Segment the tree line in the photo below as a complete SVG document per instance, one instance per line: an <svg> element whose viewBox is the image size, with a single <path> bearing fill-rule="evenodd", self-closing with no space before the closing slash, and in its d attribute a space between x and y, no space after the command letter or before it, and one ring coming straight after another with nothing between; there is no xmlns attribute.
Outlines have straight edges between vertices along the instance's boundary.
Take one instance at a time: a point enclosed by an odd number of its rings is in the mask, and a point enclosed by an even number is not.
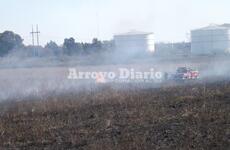
<svg viewBox="0 0 230 150"><path fill-rule="evenodd" d="M15 51L19 50L23 51L29 55L32 56L38 56L53 55L57 56L64 55L70 56L77 55L86 55L95 53L99 53L108 52L113 50L114 45L112 41L101 41L96 38L93 39L92 42L88 43L77 42L73 37L68 38L64 39L64 41L62 45L58 45L56 42L52 41L48 42L44 47L40 46L39 47L35 46L31 46L31 45L27 46L23 44L23 40L21 36L11 31L6 31L2 33L0 33L0 56L2 57L8 55L11 51Z"/></svg>

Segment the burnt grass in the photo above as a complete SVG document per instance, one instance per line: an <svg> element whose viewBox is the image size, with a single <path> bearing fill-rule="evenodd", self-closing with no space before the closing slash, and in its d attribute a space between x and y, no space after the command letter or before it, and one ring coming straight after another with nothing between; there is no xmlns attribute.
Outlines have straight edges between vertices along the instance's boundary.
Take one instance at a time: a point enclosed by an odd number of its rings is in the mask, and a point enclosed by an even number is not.
<svg viewBox="0 0 230 150"><path fill-rule="evenodd" d="M83 91L79 93L70 92L65 94L57 94L44 98L28 98L22 101L15 102L2 102L0 108L0 149L64 149L95 150L151 150L155 149L164 150L183 149L187 150L191 149L206 150L230 150L230 82L217 82L219 83L185 85L157 88L139 88L130 86L129 88L122 89L115 89L108 85L99 86L96 91Z"/></svg>

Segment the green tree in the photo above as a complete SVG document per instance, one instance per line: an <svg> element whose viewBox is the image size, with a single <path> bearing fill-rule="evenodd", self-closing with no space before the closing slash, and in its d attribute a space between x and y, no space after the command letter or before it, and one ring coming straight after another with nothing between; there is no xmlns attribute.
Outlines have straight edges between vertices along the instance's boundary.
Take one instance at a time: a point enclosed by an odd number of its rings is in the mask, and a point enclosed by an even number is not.
<svg viewBox="0 0 230 150"><path fill-rule="evenodd" d="M102 48L102 42L100 41L96 38L95 37L92 41L92 46L96 51L100 51Z"/></svg>
<svg viewBox="0 0 230 150"><path fill-rule="evenodd" d="M51 51L55 54L53 55L59 55L61 51L60 47L53 41L48 42L45 46L45 50L46 49L53 50Z"/></svg>
<svg viewBox="0 0 230 150"><path fill-rule="evenodd" d="M75 44L75 39L71 37L72 38L66 38L64 41L63 48L64 54L68 55L72 55L74 52L75 50L76 52L77 46L76 42Z"/></svg>
<svg viewBox="0 0 230 150"><path fill-rule="evenodd" d="M53 41L48 42L45 46L45 48L53 50L55 50L59 49L59 46Z"/></svg>
<svg viewBox="0 0 230 150"><path fill-rule="evenodd" d="M12 50L16 48L19 48L23 46L23 40L20 36L20 35L13 33L15 32L10 31L6 31L2 33L0 33L0 56L3 56L7 54Z"/></svg>

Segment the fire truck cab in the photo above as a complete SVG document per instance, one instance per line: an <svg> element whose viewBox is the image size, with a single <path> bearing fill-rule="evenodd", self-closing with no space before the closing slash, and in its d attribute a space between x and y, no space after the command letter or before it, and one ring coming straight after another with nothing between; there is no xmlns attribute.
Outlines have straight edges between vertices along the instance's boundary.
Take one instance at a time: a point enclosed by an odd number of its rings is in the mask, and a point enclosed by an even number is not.
<svg viewBox="0 0 230 150"><path fill-rule="evenodd" d="M187 80L198 79L199 77L199 71L189 68L185 67L179 67L176 72L174 76L174 79L177 80Z"/></svg>

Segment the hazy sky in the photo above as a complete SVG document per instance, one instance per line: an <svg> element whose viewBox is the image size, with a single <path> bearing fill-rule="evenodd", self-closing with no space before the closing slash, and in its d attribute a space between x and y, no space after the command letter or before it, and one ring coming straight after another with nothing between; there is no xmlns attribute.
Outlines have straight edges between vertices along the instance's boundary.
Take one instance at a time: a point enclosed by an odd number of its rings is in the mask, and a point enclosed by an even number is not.
<svg viewBox="0 0 230 150"><path fill-rule="evenodd" d="M7 30L11 30L21 35L23 38L26 44L31 44L31 37L30 33L32 24L38 24L41 32L41 43L44 44L50 40L54 40L59 44L63 43L64 38L69 37L73 37L78 41L91 41L92 38L99 36L99 39L103 40L112 39L113 34L127 32L131 30L136 30L154 32L155 34L156 41L162 41L166 42L177 41L184 41L188 39L188 34L191 29L202 27L214 23L220 24L223 23L230 23L230 0L0 0L0 32Z"/></svg>

